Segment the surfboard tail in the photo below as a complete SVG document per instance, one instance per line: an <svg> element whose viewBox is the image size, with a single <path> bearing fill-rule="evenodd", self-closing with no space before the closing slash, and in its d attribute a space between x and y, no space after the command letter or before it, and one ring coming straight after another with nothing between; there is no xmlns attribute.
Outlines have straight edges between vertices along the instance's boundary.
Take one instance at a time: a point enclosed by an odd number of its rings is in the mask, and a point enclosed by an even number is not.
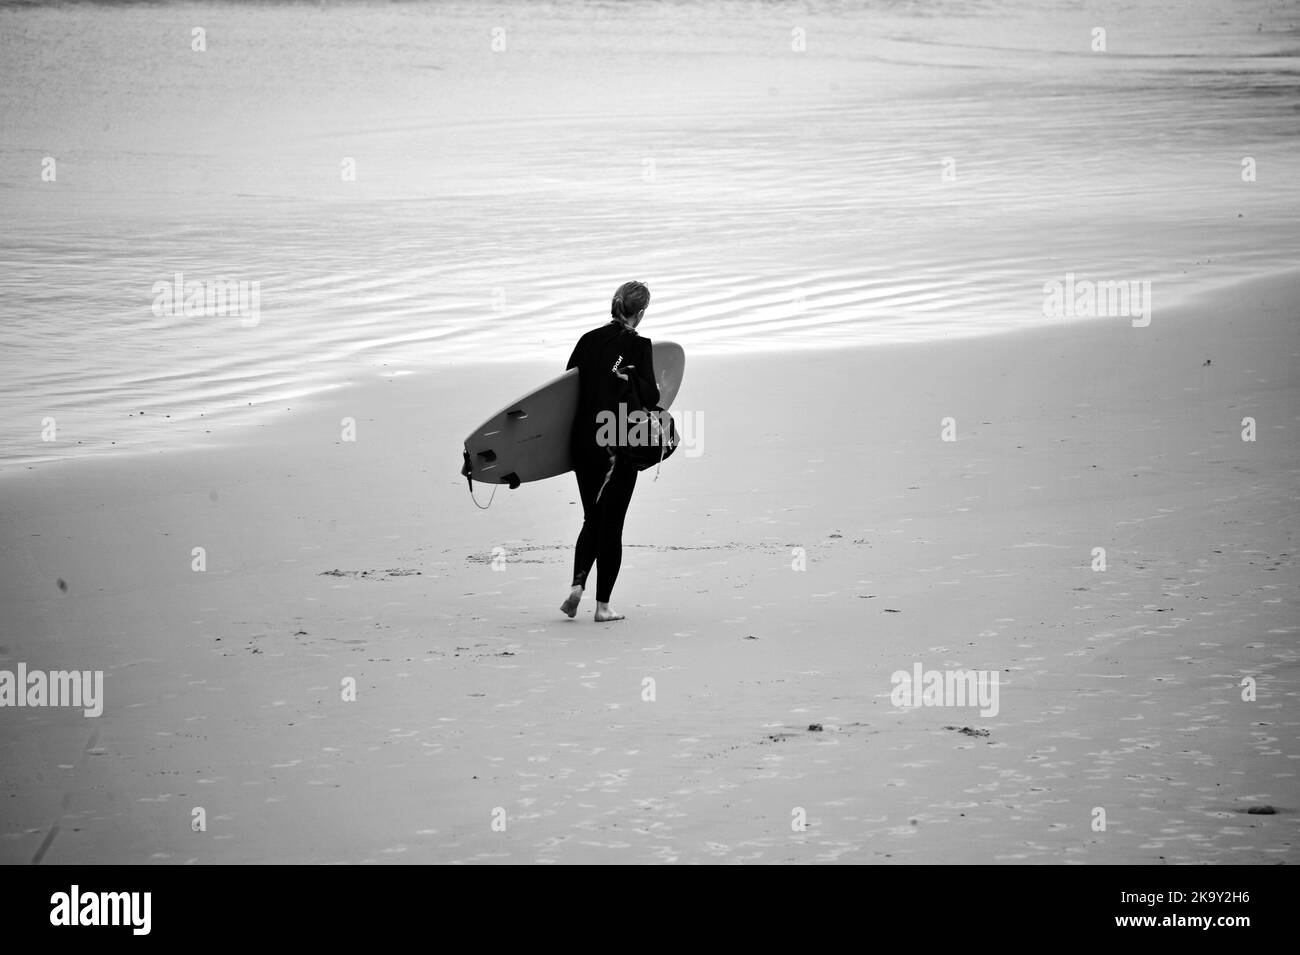
<svg viewBox="0 0 1300 955"><path fill-rule="evenodd" d="M467 447L463 449L463 463L460 472L466 479L472 497L473 494L473 463L469 449ZM516 472L513 471L500 477L497 482L507 484L511 490L516 489L520 486L521 481ZM480 457L489 462L495 461L496 455L492 450L479 452Z"/></svg>
<svg viewBox="0 0 1300 955"><path fill-rule="evenodd" d="M471 494L473 493L472 482L472 465L469 451L466 447L463 452L463 465L460 473L466 478Z"/></svg>

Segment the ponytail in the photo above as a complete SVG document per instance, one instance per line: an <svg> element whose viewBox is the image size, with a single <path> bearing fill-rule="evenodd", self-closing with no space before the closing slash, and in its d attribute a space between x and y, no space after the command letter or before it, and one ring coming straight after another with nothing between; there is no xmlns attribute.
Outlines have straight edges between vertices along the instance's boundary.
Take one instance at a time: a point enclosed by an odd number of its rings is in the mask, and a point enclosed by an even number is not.
<svg viewBox="0 0 1300 955"><path fill-rule="evenodd" d="M649 289L639 281L630 281L620 286L614 295L611 304L611 315L614 320L622 322L640 312L648 306L650 299Z"/></svg>

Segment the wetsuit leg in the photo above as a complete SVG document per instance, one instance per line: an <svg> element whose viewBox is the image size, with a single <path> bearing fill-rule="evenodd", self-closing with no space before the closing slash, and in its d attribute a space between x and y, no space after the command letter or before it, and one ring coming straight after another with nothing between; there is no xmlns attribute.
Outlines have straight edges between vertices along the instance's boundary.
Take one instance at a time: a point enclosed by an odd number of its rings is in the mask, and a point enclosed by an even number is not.
<svg viewBox="0 0 1300 955"><path fill-rule="evenodd" d="M575 469L584 516L584 521L575 548L573 586L585 587L588 576L597 558L599 538L599 517L596 500L600 488L605 479L608 467L601 467L599 463L579 461Z"/></svg>
<svg viewBox="0 0 1300 955"><path fill-rule="evenodd" d="M596 600L607 603L621 566L621 538L624 520L636 482L637 470L626 464L611 466L598 458L583 463L575 469L584 510L584 523L576 544L573 585L585 587L593 564L597 567L598 576Z"/></svg>
<svg viewBox="0 0 1300 955"><path fill-rule="evenodd" d="M621 566L622 550L622 534L625 518L635 486L638 471L630 465L620 462L615 467L600 496L600 534L597 555L597 580L596 601L608 603Z"/></svg>

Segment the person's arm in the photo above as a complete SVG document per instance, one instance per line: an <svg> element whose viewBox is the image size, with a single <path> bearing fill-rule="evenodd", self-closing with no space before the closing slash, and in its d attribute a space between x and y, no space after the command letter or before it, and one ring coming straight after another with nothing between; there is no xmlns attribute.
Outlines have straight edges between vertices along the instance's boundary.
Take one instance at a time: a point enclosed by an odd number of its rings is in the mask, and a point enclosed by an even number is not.
<svg viewBox="0 0 1300 955"><path fill-rule="evenodd" d="M578 367L579 363L579 353L582 342L581 338L578 343L576 343L566 366L566 371Z"/></svg>
<svg viewBox="0 0 1300 955"><path fill-rule="evenodd" d="M660 405L660 395L653 364L653 352L651 342L643 339L644 345L643 352L635 370L640 397L648 408Z"/></svg>

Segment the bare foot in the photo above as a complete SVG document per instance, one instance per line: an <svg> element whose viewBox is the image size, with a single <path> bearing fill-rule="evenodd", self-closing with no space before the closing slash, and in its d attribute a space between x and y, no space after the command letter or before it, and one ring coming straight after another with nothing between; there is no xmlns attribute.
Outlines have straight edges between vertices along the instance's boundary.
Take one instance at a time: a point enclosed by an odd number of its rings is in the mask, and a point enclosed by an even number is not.
<svg viewBox="0 0 1300 955"><path fill-rule="evenodd" d="M625 619L624 615L612 611L607 603L598 602L596 608L594 618L596 622L610 622Z"/></svg>
<svg viewBox="0 0 1300 955"><path fill-rule="evenodd" d="M561 611L571 618L575 617L579 603L583 594L583 588L575 585L572 588L569 596L560 607Z"/></svg>

